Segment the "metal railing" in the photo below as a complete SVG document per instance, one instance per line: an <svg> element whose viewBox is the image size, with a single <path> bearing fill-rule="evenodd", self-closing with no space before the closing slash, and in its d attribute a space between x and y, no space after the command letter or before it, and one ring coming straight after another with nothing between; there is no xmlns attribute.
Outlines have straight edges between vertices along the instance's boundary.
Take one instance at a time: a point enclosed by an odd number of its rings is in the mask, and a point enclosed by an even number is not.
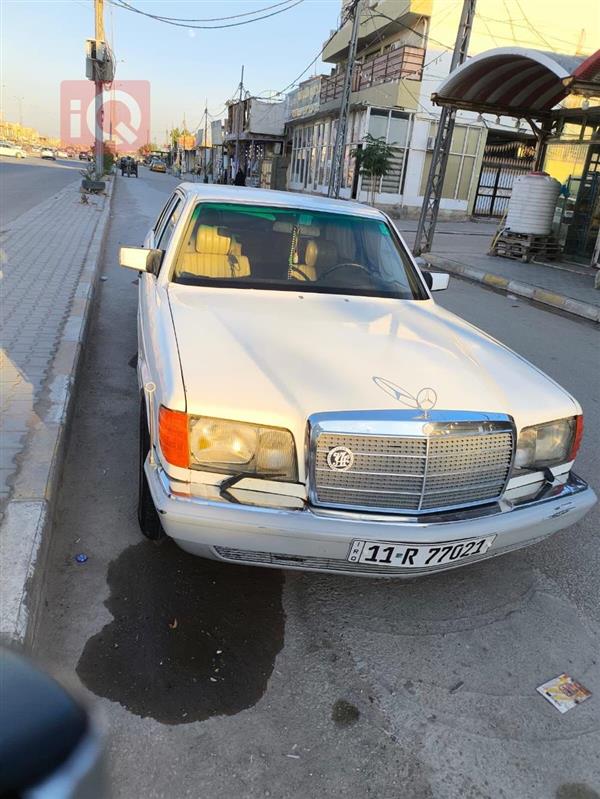
<svg viewBox="0 0 600 799"><path fill-rule="evenodd" d="M356 63L353 78L352 89L353 93L380 84L394 82L403 79L421 80L425 53L423 48L406 45L400 48L392 50L380 55L368 58L363 62ZM320 98L320 104L327 103L341 96L345 74L341 71L336 74L322 79Z"/></svg>

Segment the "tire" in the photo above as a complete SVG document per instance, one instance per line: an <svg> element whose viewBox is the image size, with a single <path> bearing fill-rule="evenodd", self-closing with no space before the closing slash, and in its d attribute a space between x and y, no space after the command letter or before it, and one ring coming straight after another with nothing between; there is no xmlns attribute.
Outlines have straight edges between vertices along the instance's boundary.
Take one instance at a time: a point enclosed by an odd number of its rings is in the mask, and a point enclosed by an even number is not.
<svg viewBox="0 0 600 799"><path fill-rule="evenodd" d="M144 464L150 448L150 438L148 429L145 403L142 398L140 402L139 429L139 467L138 490L138 502L137 511L138 521L142 534L150 540L158 540L166 536L153 501L144 469Z"/></svg>

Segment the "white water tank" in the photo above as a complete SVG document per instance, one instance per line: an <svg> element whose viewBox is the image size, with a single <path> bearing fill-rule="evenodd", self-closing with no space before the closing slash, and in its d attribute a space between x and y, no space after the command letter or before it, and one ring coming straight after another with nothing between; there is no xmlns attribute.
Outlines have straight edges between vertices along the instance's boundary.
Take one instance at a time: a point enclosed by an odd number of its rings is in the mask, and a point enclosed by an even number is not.
<svg viewBox="0 0 600 799"><path fill-rule="evenodd" d="M517 177L514 181L505 224L510 231L518 233L537 235L550 235L555 208L561 185L558 181L546 173L540 172L533 172Z"/></svg>

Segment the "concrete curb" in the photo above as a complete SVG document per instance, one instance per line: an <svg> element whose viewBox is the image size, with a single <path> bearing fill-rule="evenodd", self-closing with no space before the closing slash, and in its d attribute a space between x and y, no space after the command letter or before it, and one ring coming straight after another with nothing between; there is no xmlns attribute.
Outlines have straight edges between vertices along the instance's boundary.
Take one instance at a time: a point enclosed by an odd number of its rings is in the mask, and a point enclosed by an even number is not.
<svg viewBox="0 0 600 799"><path fill-rule="evenodd" d="M45 581L45 571L61 469L68 428L73 413L76 377L82 358L92 310L100 262L104 246L115 187L114 178L87 251L70 310L65 322L38 407L36 421L29 435L11 498L7 505L0 536L0 562L2 566L2 621L0 635L4 642L29 649L33 643Z"/></svg>
<svg viewBox="0 0 600 799"><path fill-rule="evenodd" d="M511 280L502 276L486 272L478 268L445 258L436 254L427 253L422 256L431 266L442 269L474 282L480 283L521 296L585 319L600 323L600 308L594 305L576 300L521 281Z"/></svg>

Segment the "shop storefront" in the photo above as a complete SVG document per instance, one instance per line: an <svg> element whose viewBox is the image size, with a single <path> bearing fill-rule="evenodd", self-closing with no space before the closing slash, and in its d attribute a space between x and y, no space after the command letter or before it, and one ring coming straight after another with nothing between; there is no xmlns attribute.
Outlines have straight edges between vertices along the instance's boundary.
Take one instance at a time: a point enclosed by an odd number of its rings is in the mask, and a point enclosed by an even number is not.
<svg viewBox="0 0 600 799"><path fill-rule="evenodd" d="M565 257L588 264L598 262L600 227L600 106L582 111L567 112L559 121L555 133L547 141L543 169L562 183L562 189L556 216L556 234L562 246Z"/></svg>
<svg viewBox="0 0 600 799"><path fill-rule="evenodd" d="M542 169L560 182L562 188L555 213L553 233L560 243L564 259L592 266L598 266L600 246L600 50L588 57L553 54L522 48L498 48L480 54L470 59L449 75L432 98L435 103L485 114L508 116L528 122L537 141L534 169Z"/></svg>

